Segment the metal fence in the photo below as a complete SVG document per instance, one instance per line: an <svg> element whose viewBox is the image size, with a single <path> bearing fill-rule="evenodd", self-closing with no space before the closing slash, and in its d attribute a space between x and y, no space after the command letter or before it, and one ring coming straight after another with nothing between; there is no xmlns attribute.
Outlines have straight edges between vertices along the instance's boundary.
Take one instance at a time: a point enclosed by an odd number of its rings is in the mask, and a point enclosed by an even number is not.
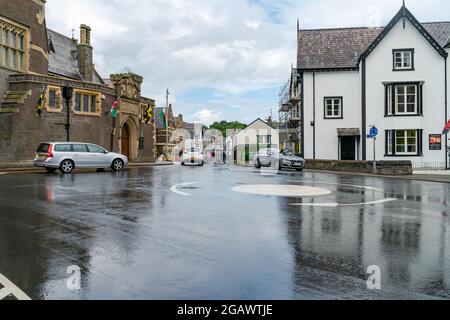
<svg viewBox="0 0 450 320"><path fill-rule="evenodd" d="M446 170L446 163L444 162L416 162L418 163L413 163L413 170L416 171L439 171Z"/></svg>

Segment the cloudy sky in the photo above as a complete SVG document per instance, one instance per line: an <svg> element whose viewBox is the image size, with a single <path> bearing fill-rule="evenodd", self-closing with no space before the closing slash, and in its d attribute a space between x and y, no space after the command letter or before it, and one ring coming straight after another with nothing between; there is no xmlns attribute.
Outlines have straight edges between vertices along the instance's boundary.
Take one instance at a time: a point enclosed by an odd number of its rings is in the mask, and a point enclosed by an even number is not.
<svg viewBox="0 0 450 320"><path fill-rule="evenodd" d="M102 76L129 70L144 76L143 95L156 99L158 107L164 105L165 88L169 88L175 113L182 113L187 121L198 121L209 124L217 120L239 121L248 123L259 117L267 117L271 111L276 115L279 88L289 78L291 65L296 59L296 22L298 17L302 29L328 27L385 25L395 14L401 6L402 0L315 0L140 0L47 0L47 26L70 37L72 29L76 29L76 38L81 23L91 25L95 64ZM407 5L420 21L450 21L450 2L446 0L407 0Z"/></svg>

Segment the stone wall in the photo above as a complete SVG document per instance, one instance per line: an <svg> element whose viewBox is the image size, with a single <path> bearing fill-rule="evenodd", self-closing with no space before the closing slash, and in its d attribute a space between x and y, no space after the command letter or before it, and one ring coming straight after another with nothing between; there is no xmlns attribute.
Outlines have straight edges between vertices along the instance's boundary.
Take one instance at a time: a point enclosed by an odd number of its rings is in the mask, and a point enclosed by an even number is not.
<svg viewBox="0 0 450 320"><path fill-rule="evenodd" d="M30 0L0 0L1 15L16 22L21 25L29 28L32 46L29 50L29 55L28 59L29 67L29 71L41 74L48 74L48 49L46 29L45 18L45 1L41 0L32 1Z"/></svg>
<svg viewBox="0 0 450 320"><path fill-rule="evenodd" d="M373 161L346 161L324 160L306 160L306 169L331 171L346 172L373 173ZM412 175L413 172L412 167L412 163L409 161L378 161L377 164L377 174L384 175Z"/></svg>
<svg viewBox="0 0 450 320"><path fill-rule="evenodd" d="M11 83L10 89L29 91L30 95L26 98L25 103L15 105L17 112L0 114L0 133L2 137L0 141L0 162L11 162L29 160L33 158L36 148L41 142L66 141L66 131L64 125L66 121L67 106L64 106L61 112L48 112L44 109L40 118L37 114L37 105L43 84L42 83L26 82ZM74 104L70 105L71 121L71 126L70 137L71 141L78 141L98 144L107 149L111 149L111 142L112 122L110 117L87 116L75 115L72 109ZM115 96L102 93L105 96L101 103L102 115L108 110L114 101Z"/></svg>

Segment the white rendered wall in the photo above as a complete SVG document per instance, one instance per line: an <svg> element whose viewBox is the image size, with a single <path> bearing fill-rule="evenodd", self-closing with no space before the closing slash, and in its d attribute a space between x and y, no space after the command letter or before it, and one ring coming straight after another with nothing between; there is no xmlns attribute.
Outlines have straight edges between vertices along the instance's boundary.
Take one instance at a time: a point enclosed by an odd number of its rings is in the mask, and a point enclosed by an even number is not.
<svg viewBox="0 0 450 320"><path fill-rule="evenodd" d="M315 114L316 140L315 144L316 152L316 159L337 160L339 156L338 139L337 129L352 128L361 128L361 88L359 72L355 71L343 71L339 72L315 72ZM304 94L305 156L308 159L313 159L313 126L310 125L313 120L313 73L304 73ZM324 97L343 97L343 119L324 119ZM361 155L360 149L358 152Z"/></svg>
<svg viewBox="0 0 450 320"><path fill-rule="evenodd" d="M430 151L428 142L429 134L440 134L444 125L445 111L445 76L444 59L415 28L410 22L406 19L406 29L403 29L403 21L400 20L370 55L366 60L367 100L367 125L376 125L380 130L377 146L377 158L385 160L409 160L415 163L445 162L445 144L441 151ZM404 117L385 117L385 88L383 83L391 81L424 81L423 92L423 110L424 116ZM393 129L423 129L423 157L385 157L385 130ZM414 48L415 71L393 72L393 49L405 49ZM370 161L373 157L373 141L367 140L367 157Z"/></svg>

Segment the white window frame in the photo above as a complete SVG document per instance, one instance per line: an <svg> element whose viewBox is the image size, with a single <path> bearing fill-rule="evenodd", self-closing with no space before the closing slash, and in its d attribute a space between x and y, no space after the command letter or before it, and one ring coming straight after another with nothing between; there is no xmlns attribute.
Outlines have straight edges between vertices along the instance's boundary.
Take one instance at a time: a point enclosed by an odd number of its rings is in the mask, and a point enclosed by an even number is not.
<svg viewBox="0 0 450 320"><path fill-rule="evenodd" d="M325 97L324 100L324 118L327 119L342 119L343 117L343 97ZM328 114L329 108L331 106L332 115L331 116ZM339 101L338 105L334 102Z"/></svg>
<svg viewBox="0 0 450 320"><path fill-rule="evenodd" d="M411 49L406 49L404 50L394 50L393 54L394 64L394 70L413 70L414 66L414 51ZM406 56L409 56L409 65L406 64L407 60ZM400 61L401 65L402 66L397 66L398 61L399 63Z"/></svg>
<svg viewBox="0 0 450 320"><path fill-rule="evenodd" d="M413 84L407 84L405 85L395 85L395 114L398 115L417 115L418 113L418 90L417 85ZM408 110L408 106L410 103L408 102L408 98L411 94L408 93L408 88L410 88L413 87L414 89L414 111L410 112ZM404 100L403 104L404 106L404 110L402 113L399 109L399 97L400 97L403 96ZM403 94L399 94L399 88L403 88L404 90ZM389 105L389 100L388 102L388 107Z"/></svg>
<svg viewBox="0 0 450 320"><path fill-rule="evenodd" d="M417 155L418 153L419 147L418 138L418 134L417 130L395 130L395 133L393 138L396 139L395 142L395 154L398 155ZM415 138L415 142L414 146L415 148L415 152L409 152L407 151L409 146L413 145L409 144L408 137L408 133L410 132L414 132ZM397 148L398 148L399 144L397 142L398 133L403 133L404 145L403 143L404 149L403 147L404 151L403 152L399 152ZM391 142L392 144L392 139Z"/></svg>
<svg viewBox="0 0 450 320"><path fill-rule="evenodd" d="M392 91L393 87L392 86L388 86L387 89L387 114L389 115L393 115L393 98L392 100L393 89Z"/></svg>
<svg viewBox="0 0 450 320"><path fill-rule="evenodd" d="M393 155L394 153L393 146L393 142L392 131L390 130L386 132L387 136L387 145L388 143L387 149L388 155Z"/></svg>
<svg viewBox="0 0 450 320"><path fill-rule="evenodd" d="M262 135L257 135L257 144L261 145L266 143L264 141L264 136Z"/></svg>

